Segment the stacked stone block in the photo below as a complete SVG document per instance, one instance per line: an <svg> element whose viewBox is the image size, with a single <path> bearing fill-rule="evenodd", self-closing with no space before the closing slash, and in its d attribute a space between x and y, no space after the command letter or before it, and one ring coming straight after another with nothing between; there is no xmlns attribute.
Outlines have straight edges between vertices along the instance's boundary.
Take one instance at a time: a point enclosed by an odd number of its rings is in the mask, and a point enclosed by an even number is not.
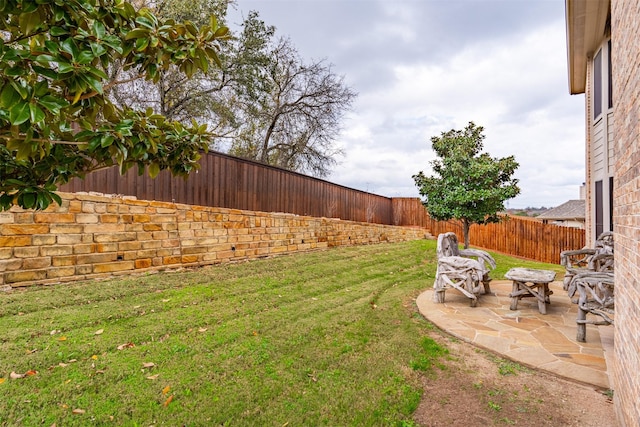
<svg viewBox="0 0 640 427"><path fill-rule="evenodd" d="M429 235L425 229L354 222L335 219L307 217L281 213L270 213L186 205L98 195L61 193L62 206L53 205L44 211L27 211L17 208L0 214L0 286L11 287L89 279L171 268L200 266L338 246L404 241L424 238Z"/></svg>

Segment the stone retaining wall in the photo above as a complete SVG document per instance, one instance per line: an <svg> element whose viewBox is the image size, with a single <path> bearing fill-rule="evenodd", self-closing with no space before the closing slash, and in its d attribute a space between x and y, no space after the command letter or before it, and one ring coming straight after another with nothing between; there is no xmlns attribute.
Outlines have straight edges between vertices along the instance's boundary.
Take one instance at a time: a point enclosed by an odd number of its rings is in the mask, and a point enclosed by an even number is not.
<svg viewBox="0 0 640 427"><path fill-rule="evenodd" d="M62 206L50 206L46 211L30 211L14 208L7 212L0 212L0 286L5 288L38 284L45 284L112 276L173 268L199 266L339 246L402 241L431 237L426 229L402 227L282 214L215 208L96 195L60 193L63 200Z"/></svg>

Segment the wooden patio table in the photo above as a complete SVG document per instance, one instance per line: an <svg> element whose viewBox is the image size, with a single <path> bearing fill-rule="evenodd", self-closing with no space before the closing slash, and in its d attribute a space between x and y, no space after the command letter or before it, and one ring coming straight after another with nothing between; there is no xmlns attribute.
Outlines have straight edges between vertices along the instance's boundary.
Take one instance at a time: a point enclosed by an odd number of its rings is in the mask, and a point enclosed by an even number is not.
<svg viewBox="0 0 640 427"><path fill-rule="evenodd" d="M539 311L542 314L546 314L546 304L550 303L549 296L553 293L548 286L555 278L556 272L547 270L540 270L525 268L512 268L505 274L505 278L513 281L512 291L509 295L511 299L510 310L517 310L518 301L522 298L529 297L533 297L537 298Z"/></svg>

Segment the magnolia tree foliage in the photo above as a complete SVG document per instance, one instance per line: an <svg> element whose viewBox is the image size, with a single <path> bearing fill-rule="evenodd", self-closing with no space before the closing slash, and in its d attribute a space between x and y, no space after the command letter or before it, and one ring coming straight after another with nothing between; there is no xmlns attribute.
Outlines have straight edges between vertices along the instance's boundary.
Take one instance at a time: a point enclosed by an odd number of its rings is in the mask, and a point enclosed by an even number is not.
<svg viewBox="0 0 640 427"><path fill-rule="evenodd" d="M200 123L207 123L210 134L217 138L230 132L229 96L224 96L233 78L233 71L229 69L229 52L232 36L224 41L218 54L224 64L223 69L199 70L188 78L174 65L159 71L159 77L153 80L131 79L136 74L135 70L125 69L126 64L121 61L114 61L110 66L108 72L110 79L128 82L111 88L106 92L115 105L144 110L149 107L170 120L188 124L194 119ZM217 17L220 24L225 22L228 7L232 4L232 0L192 0L187 2L182 0L134 0L135 7L148 7L158 18L179 21L187 20L198 26L207 25L211 12Z"/></svg>
<svg viewBox="0 0 640 427"><path fill-rule="evenodd" d="M139 79L157 82L163 71L173 67L188 78L200 71L207 72L213 62L221 65L218 57L219 41L227 37L228 29L219 26L214 16L199 29L193 23L159 19L148 9L137 10L124 0L0 0L0 209L7 209L13 205L38 209L46 208L53 200L61 202L54 192L59 184L102 168L118 165L122 173L135 166L141 174L147 166L150 176L168 168L175 175L185 175L198 165L199 150L208 148L210 136L205 125L171 122L148 107L145 111L114 105L105 94L109 89L126 82L109 78L108 67L118 60L130 72L127 81Z"/></svg>
<svg viewBox="0 0 640 427"><path fill-rule="evenodd" d="M437 220L457 219L463 221L464 241L465 248L469 247L469 229L471 224L483 224L501 221L497 213L505 209L503 202L521 193L516 180L512 176L519 165L512 156L501 158L492 158L488 153L482 153L484 136L482 127L470 122L464 130L451 130L431 139L433 149L439 158L430 162L435 176L426 176L422 171L412 177L424 199L424 204L431 217Z"/></svg>

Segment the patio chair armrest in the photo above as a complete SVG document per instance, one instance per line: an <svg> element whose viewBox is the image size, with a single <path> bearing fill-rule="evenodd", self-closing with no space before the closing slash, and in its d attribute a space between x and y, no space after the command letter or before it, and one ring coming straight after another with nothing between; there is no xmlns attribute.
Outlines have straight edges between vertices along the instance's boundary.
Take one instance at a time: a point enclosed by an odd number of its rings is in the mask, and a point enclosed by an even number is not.
<svg viewBox="0 0 640 427"><path fill-rule="evenodd" d="M490 254L485 251L476 249L462 249L459 251L461 256L469 258L470 257L474 257L487 263L490 267L490 269L496 269L496 262Z"/></svg>

